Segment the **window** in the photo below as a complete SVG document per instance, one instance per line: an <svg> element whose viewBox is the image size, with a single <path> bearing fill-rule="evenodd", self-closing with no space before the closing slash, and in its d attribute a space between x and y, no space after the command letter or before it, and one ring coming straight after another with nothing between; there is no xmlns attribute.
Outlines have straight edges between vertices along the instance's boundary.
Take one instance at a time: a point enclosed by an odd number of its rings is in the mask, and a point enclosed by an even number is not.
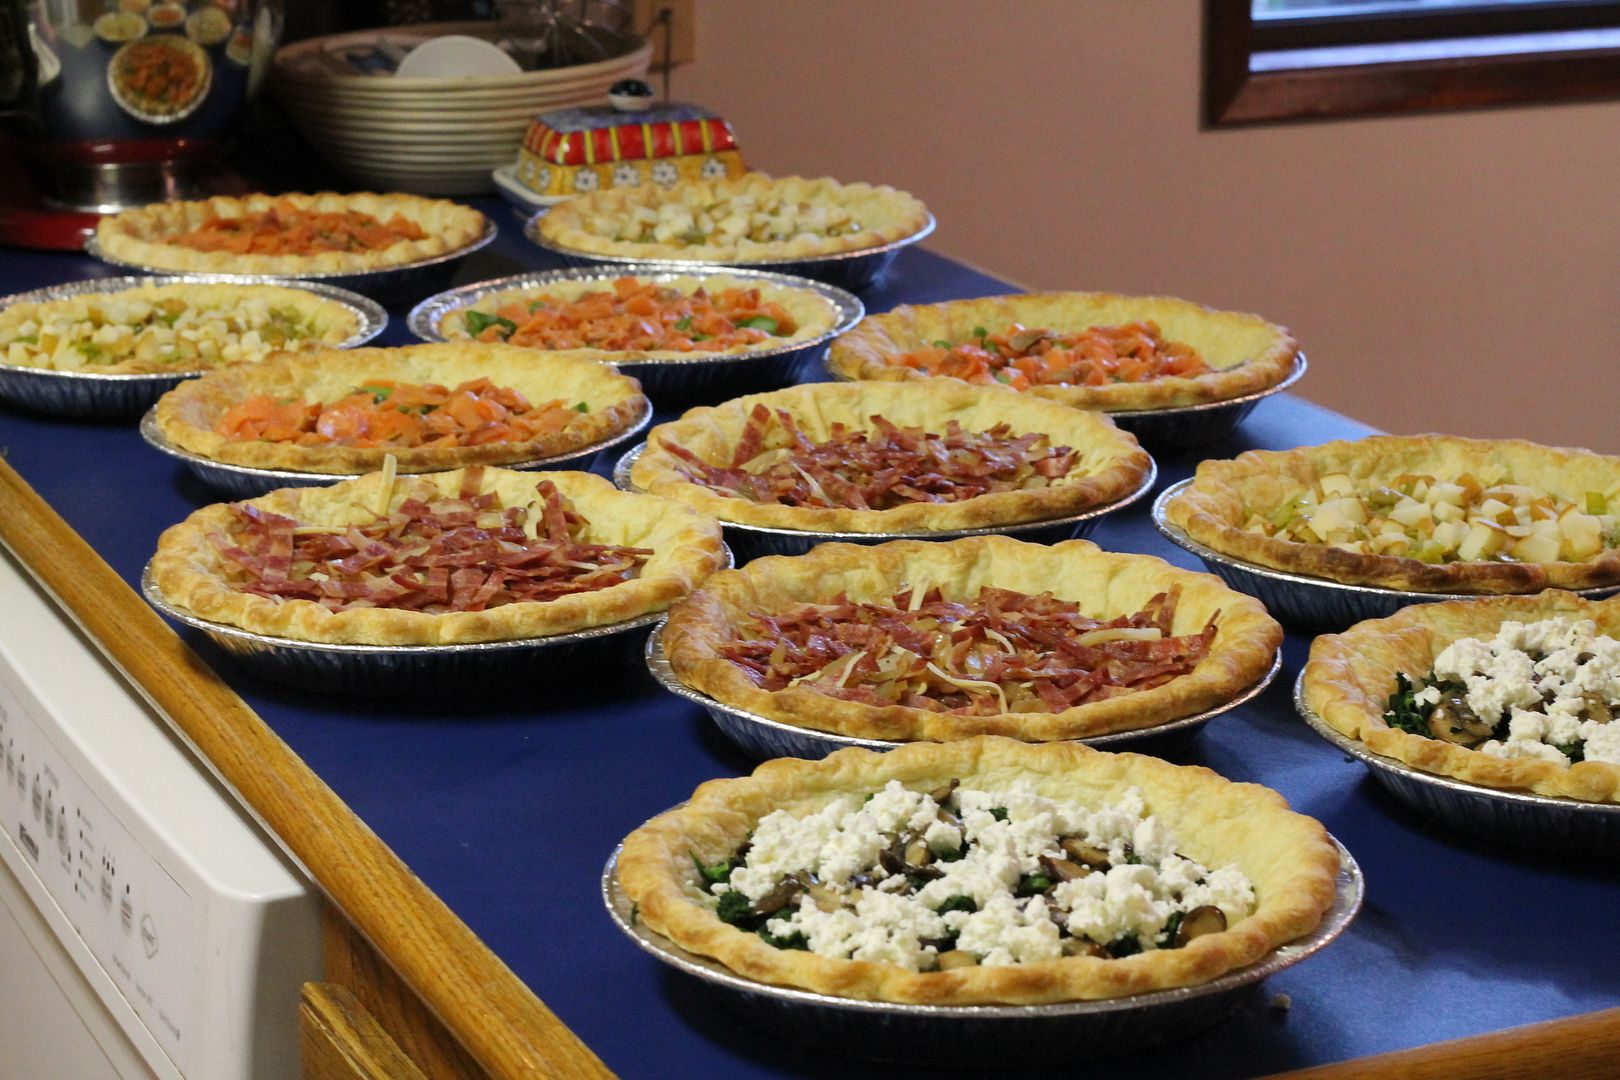
<svg viewBox="0 0 1620 1080"><path fill-rule="evenodd" d="M1205 0L1204 119L1206 126L1557 101L1620 98L1620 0Z"/></svg>

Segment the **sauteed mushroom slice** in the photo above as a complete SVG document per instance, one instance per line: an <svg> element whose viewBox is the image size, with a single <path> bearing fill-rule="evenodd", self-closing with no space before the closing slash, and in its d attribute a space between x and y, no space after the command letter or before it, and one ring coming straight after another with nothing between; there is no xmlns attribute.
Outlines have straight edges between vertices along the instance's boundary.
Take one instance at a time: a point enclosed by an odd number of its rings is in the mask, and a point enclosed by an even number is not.
<svg viewBox="0 0 1620 1080"><path fill-rule="evenodd" d="M1430 736L1440 740L1468 747L1476 746L1492 736L1493 726L1480 719L1469 706L1464 693L1453 693L1445 696L1436 704L1429 720Z"/></svg>
<svg viewBox="0 0 1620 1080"><path fill-rule="evenodd" d="M1095 870L1106 870L1112 867L1107 850L1082 840L1077 837L1068 837L1060 840L1059 846L1072 861Z"/></svg>
<svg viewBox="0 0 1620 1080"><path fill-rule="evenodd" d="M1064 939L1062 943L1062 955L1067 956L1090 956L1105 959L1111 958L1109 951L1104 947L1085 938L1070 937Z"/></svg>
<svg viewBox="0 0 1620 1080"><path fill-rule="evenodd" d="M1224 913L1217 907L1210 905L1201 905L1190 910L1183 917L1174 937L1174 947L1182 947L1195 938L1208 934L1223 931L1228 927Z"/></svg>
<svg viewBox="0 0 1620 1080"><path fill-rule="evenodd" d="M1042 867L1054 882L1064 882L1084 877L1094 872L1093 867L1067 859L1057 859L1042 855L1039 860Z"/></svg>
<svg viewBox="0 0 1620 1080"><path fill-rule="evenodd" d="M786 906L809 888L813 880L804 870L796 874L786 878L773 889L755 902L753 906L754 913L758 915L772 915Z"/></svg>
<svg viewBox="0 0 1620 1080"><path fill-rule="evenodd" d="M950 798L961 782L958 778L954 778L947 784L929 791L929 796L934 802L942 807L946 801Z"/></svg>

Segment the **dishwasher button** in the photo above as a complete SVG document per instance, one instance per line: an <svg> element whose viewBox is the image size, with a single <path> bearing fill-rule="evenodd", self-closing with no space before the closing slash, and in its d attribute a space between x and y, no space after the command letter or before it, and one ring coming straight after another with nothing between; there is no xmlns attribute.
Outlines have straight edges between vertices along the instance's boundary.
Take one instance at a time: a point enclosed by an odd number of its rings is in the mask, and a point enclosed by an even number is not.
<svg viewBox="0 0 1620 1080"><path fill-rule="evenodd" d="M36 821L41 818L43 809L43 795L41 786L38 777L34 777L31 790L31 800L33 813Z"/></svg>
<svg viewBox="0 0 1620 1080"><path fill-rule="evenodd" d="M158 951L159 945L154 923L152 918L150 914L143 916L141 923L141 939L144 950L148 958L154 957Z"/></svg>

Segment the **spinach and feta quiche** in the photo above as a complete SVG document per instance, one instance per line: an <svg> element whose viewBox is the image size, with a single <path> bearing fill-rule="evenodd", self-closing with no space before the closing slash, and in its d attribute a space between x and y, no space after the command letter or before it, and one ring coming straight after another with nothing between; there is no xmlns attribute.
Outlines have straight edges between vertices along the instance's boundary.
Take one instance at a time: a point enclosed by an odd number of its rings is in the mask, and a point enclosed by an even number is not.
<svg viewBox="0 0 1620 1080"><path fill-rule="evenodd" d="M1372 437L1286 451L1249 451L1234 459L1202 461L1190 486L1165 504L1166 517L1201 545L1254 564L1338 581L1413 591L1482 594L1530 592L1545 588L1588 588L1620 583L1620 458L1520 441L1428 435Z"/></svg>
<svg viewBox="0 0 1620 1080"><path fill-rule="evenodd" d="M1111 997L1207 982L1314 928L1332 901L1339 857L1319 822L1288 811L1280 795L1262 787L1228 782L1208 770L1066 744L1031 745L995 736L948 744L907 746L883 755L851 748L817 762L783 759L764 764L749 777L705 783L687 804L646 823L626 840L619 861L620 880L643 922L687 950L716 959L751 979L846 997L935 1004L1036 1003Z"/></svg>
<svg viewBox="0 0 1620 1080"><path fill-rule="evenodd" d="M1334 729L1358 739L1374 752L1426 771L1486 786L1599 802L1620 801L1620 676L1620 600L1591 601L1551 589L1535 597L1505 597L1418 605L1314 641L1302 684L1307 705Z"/></svg>

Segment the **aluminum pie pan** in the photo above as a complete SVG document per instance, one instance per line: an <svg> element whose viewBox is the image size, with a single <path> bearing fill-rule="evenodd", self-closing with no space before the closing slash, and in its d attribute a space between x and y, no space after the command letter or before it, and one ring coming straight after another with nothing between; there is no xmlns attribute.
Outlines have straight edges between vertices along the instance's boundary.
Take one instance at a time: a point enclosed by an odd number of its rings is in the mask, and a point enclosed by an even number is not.
<svg viewBox="0 0 1620 1080"><path fill-rule="evenodd" d="M429 646L399 646L320 644L255 633L200 618L168 602L156 588L149 563L142 573L141 589L146 600L164 616L204 633L236 661L261 678L303 690L367 697L426 695L545 676L576 677L582 664L598 664L629 645L628 635L662 621L665 612L654 612L611 624L554 636L493 642Z"/></svg>
<svg viewBox="0 0 1620 1080"><path fill-rule="evenodd" d="M1216 441L1228 435L1266 398L1286 390L1299 381L1306 372L1309 363L1303 353L1296 353L1290 373L1277 384L1246 395L1211 402L1155 409L1108 411L1104 413L1122 429L1136 435L1141 442L1163 450L1183 450Z"/></svg>
<svg viewBox="0 0 1620 1080"><path fill-rule="evenodd" d="M721 519L726 541L735 554L739 566L764 555L803 555L821 543L841 542L871 545L897 540L947 541L985 535L1002 535L1032 543L1050 544L1091 534L1103 518L1136 503L1151 490L1157 478L1157 464L1150 458L1148 471L1138 488L1120 499L1069 516L1027 522L967 529L873 533L867 532L814 532L740 524ZM622 490L633 493L645 493L630 481L630 471L648 444L641 442L624 453L613 468L612 480Z"/></svg>
<svg viewBox="0 0 1620 1080"><path fill-rule="evenodd" d="M727 266L762 270L815 280L854 292L873 286L882 279L902 249L926 238L937 226L931 213L924 225L913 233L882 245L820 256L783 259L751 260L728 263L722 261L674 259L657 260L591 253L557 244L541 236L540 222L550 208L543 208L525 223L524 234L534 244L557 255L569 266L584 267L604 265L681 267L690 273L694 267L719 269Z"/></svg>
<svg viewBox="0 0 1620 1080"><path fill-rule="evenodd" d="M666 691L702 706L721 733L750 758L761 761L784 756L816 761L843 748L858 747L882 753L907 744L902 741L860 738L796 726L729 705L684 684L675 673L664 650L661 627L649 635L644 647L644 658L650 674ZM1271 685L1281 668L1282 657L1280 648L1261 678L1227 702L1206 711L1147 728L1072 739L1097 749L1151 751L1165 749L1191 736L1211 720L1254 699Z"/></svg>
<svg viewBox="0 0 1620 1080"><path fill-rule="evenodd" d="M499 232L495 223L486 217L482 233L471 242L455 250L412 262L363 271L316 272L267 275L210 274L224 281L252 282L269 280L284 284L308 287L323 285L355 292L380 302L392 304L413 301L442 287L462 261L494 240ZM105 263L153 274L171 273L168 269L112 257L102 251L98 237L93 235L86 241L85 252Z"/></svg>
<svg viewBox="0 0 1620 1080"><path fill-rule="evenodd" d="M231 499L253 498L284 487L320 487L358 478L363 473L323 473L262 468L219 462L178 447L163 434L155 419L155 406L142 416L139 429L141 437L151 447L186 464L195 475L214 491ZM602 453L640 434L650 423L653 414L650 403L631 426L613 436L560 455L500 464L501 468L520 470L545 470L568 469L591 471ZM401 471L400 476L412 475Z"/></svg>
<svg viewBox="0 0 1620 1080"><path fill-rule="evenodd" d="M1365 766L1377 782L1414 811L1469 836L1536 851L1556 851L1620 862L1620 803L1594 803L1518 791L1489 788L1417 769L1396 759L1374 753L1361 742L1332 728L1307 705L1304 696L1304 670L1295 681L1294 706L1300 716L1317 734Z"/></svg>
<svg viewBox="0 0 1620 1080"><path fill-rule="evenodd" d="M1407 605L1452 600L1480 600L1488 594L1427 593L1344 583L1264 567L1217 552L1194 540L1166 517L1167 503L1193 483L1189 478L1166 487L1154 501L1151 514L1154 525L1168 540L1198 556L1208 568L1237 590L1259 598L1274 617L1291 626L1322 631L1339 631L1363 620L1386 617ZM1598 599L1620 592L1620 584L1577 590L1572 590L1585 599Z"/></svg>
<svg viewBox="0 0 1620 1080"><path fill-rule="evenodd" d="M0 400L45 414L86 419L117 419L138 416L166 392L186 380L206 374L209 368L173 373L119 373L51 370L0 363ZM109 294L145 285L194 284L268 284L297 288L342 305L358 318L356 332L333 348L352 349L378 336L388 324L387 312L376 302L334 285L301 282L263 276L248 277L207 274L167 274L156 276L126 276L75 281L0 298L0 312L18 303L39 303L86 295Z"/></svg>
<svg viewBox="0 0 1620 1080"><path fill-rule="evenodd" d="M716 961L688 952L640 922L617 877L621 843L606 862L601 883L602 898L612 920L636 945L664 963L714 989L755 1028L860 1057L945 1067L1003 1068L1016 1065L1050 1067L1053 1062L1123 1054L1188 1037L1230 1015L1266 978L1308 958L1338 938L1361 908L1366 884L1358 863L1337 839L1333 839L1340 861L1333 902L1314 930L1277 948L1256 963L1200 985L1109 999L1038 1005L943 1006L856 1000L757 982L738 975Z"/></svg>
<svg viewBox="0 0 1620 1080"><path fill-rule="evenodd" d="M660 283L676 278L715 274L810 292L833 306L834 324L820 335L773 348L687 360L612 359L621 371L638 379L647 395L660 402L716 402L744 394L791 386L804 366L819 361L833 338L850 330L864 316L864 304L850 292L816 281L757 269L704 266L676 268L667 263L634 263L613 270L598 267L526 273L460 287L433 295L415 306L407 317L407 327L420 339L439 343L448 340L438 328L444 317L495 294L568 282L602 282L605 286L628 274Z"/></svg>

